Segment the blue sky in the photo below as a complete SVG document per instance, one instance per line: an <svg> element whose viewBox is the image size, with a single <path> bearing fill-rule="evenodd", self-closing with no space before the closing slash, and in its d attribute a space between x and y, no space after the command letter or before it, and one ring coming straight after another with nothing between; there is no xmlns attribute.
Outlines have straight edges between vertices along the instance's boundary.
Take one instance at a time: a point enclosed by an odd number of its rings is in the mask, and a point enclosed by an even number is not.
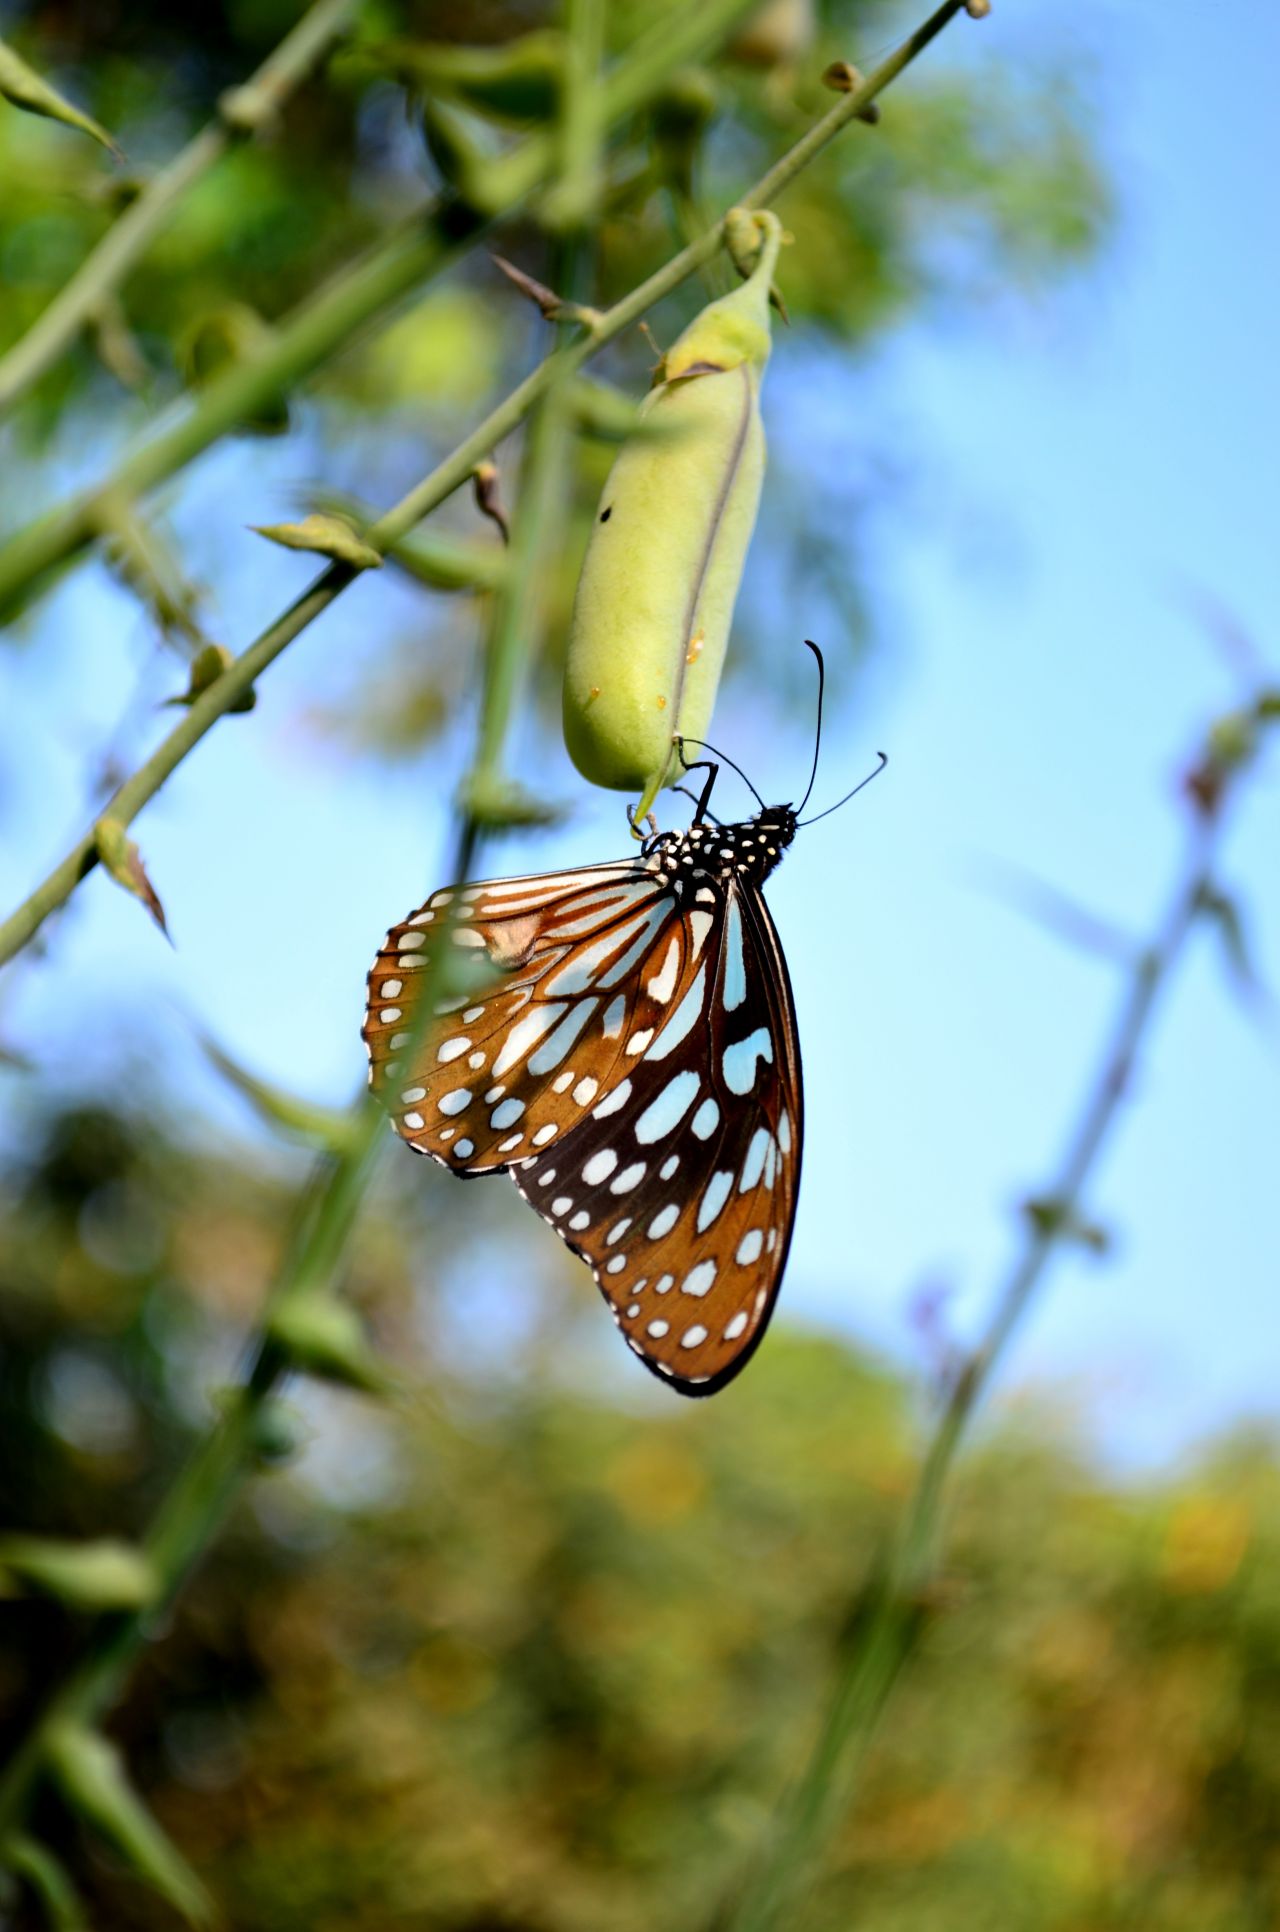
<svg viewBox="0 0 1280 1932"><path fill-rule="evenodd" d="M816 803L838 795L886 748L891 770L847 811L802 836L768 894L790 958L808 1061L806 1174L783 1312L845 1329L910 1364L920 1360L909 1311L922 1289L948 1288L947 1322L972 1334L1014 1249L1017 1200L1047 1183L1091 1079L1120 983L1105 961L1068 949L990 887L993 865L1020 866L1134 933L1146 933L1173 884L1183 843L1177 777L1205 721L1235 699L1231 670L1208 642L1193 597L1206 592L1230 608L1280 672L1276 356L1280 319L1273 204L1280 163L1271 78L1280 68L1280 19L1236 0L1205 8L1092 2L1073 10L1070 27L1099 69L1100 135L1119 178L1118 230L1100 266L1053 298L921 322L860 371L840 410L811 408L814 460L839 463L851 428L908 453L914 480L876 525L876 596L887 634L826 744ZM97 878L81 892L45 963L19 966L2 1012L9 1040L38 1048L65 1086L114 1080L122 1063L152 1061L224 1126L245 1129L244 1113L195 1072L195 1020L257 1073L334 1102L360 1079L359 992L376 940L436 879L444 828L433 761L387 776L351 773L298 719L315 694L419 607L390 580L349 593L267 678L256 713L220 725L137 828L179 944L171 953L125 896ZM1280 1359L1276 1155L1280 1140L1280 1062L1275 1021L1244 1012L1205 933L1175 984L1088 1204L1117 1237L1106 1264L1060 1259L1005 1371L1006 1391L1055 1385L1121 1461L1162 1459L1242 1415L1275 1414ZM4 902L18 898L83 820L83 767L117 723L142 627L128 599L85 570L52 599L36 648L0 653ZM287 448L263 445L207 458L181 500L177 525L196 552L216 527L220 634L241 646L308 577L305 563L224 528L281 514L297 475ZM1223 881L1242 893L1262 975L1280 989L1280 788L1274 756L1245 801L1224 852ZM739 702L722 704L715 733L771 799L801 791L810 748L802 726L783 736ZM511 857L512 869L600 858L621 847L617 801L599 797L552 837ZM977 70L988 44L1012 58L1053 27L1047 9L1002 6L962 50ZM804 345L782 336L765 408L805 427ZM569 797L578 789L558 749L549 788ZM298 962L285 995L269 967L284 955Z"/></svg>

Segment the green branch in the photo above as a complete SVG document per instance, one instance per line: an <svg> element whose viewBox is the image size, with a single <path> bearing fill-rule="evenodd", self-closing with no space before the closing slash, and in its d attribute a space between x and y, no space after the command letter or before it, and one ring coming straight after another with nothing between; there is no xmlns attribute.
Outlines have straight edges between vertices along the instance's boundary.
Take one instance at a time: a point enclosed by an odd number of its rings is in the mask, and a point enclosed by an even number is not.
<svg viewBox="0 0 1280 1932"><path fill-rule="evenodd" d="M1256 753L1261 729L1271 716L1274 695L1263 693L1245 719L1248 727L1237 742L1212 731L1190 787L1193 817L1178 883L1150 943L1134 957L1112 1027L1056 1179L1025 1218L1022 1250L998 1293L986 1331L951 1386L893 1547L870 1587L852 1650L840 1671L822 1727L807 1764L780 1810L771 1839L735 1908L715 1918L716 1932L766 1932L795 1922L797 1900L836 1829L897 1681L928 1621L939 1562L939 1543L949 1478L970 1422L1058 1247L1085 1223L1084 1191L1132 1085L1132 1072L1157 1008L1211 893L1228 797Z"/></svg>
<svg viewBox="0 0 1280 1932"><path fill-rule="evenodd" d="M589 332L539 365L490 414L474 432L362 536L384 554L468 480L476 463L517 426L540 398L713 258L722 244L722 219L633 291L596 319ZM215 722L241 699L271 662L346 589L358 572L348 565L333 564L260 636L188 710L183 719L107 805L106 815L127 826ZM741 199L750 207L766 206L908 66L950 19L963 10L964 0L948 0L928 21L870 75L857 91L841 98ZM98 861L94 839L86 834L0 927L0 965L13 956L68 897Z"/></svg>
<svg viewBox="0 0 1280 1932"><path fill-rule="evenodd" d="M0 414L9 409L68 348L109 295L116 291L172 215L177 205L237 139L246 137L266 123L328 50L355 9L356 0L317 0L249 81L222 98L218 119L200 131L127 208L28 331L0 360Z"/></svg>

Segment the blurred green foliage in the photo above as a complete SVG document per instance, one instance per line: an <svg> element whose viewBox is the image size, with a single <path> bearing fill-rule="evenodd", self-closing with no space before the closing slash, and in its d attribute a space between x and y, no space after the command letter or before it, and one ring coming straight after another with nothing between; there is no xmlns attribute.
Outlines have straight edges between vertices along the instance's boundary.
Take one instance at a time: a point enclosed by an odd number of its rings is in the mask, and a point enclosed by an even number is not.
<svg viewBox="0 0 1280 1932"><path fill-rule="evenodd" d="M295 1390L263 1442L263 1472L141 1672L113 1730L156 1813L242 1932L408 1928L446 1932L624 1932L703 1925L742 1872L803 1749L836 1657L859 1638L859 1600L912 1475L918 1423L902 1385L834 1341L778 1332L752 1374L716 1405L676 1405L599 1382L575 1335L611 1341L589 1288L550 1240L516 1249L536 1331L559 1340L498 1369L510 1312L479 1291L450 1297L412 1215L373 1217L352 1273L354 1298L414 1394L397 1408ZM1280 1444L1241 1437L1206 1453L1173 1480L1123 1486L1091 1469L1040 1393L975 1451L961 1488L947 1574L926 1612L926 1636L824 1880L799 1922L817 1932L999 1925L1004 1931L1264 1932L1280 1914ZM0 1487L24 1531L126 1534L141 1527L254 1315L276 1244L280 1195L260 1159L180 1147L152 1120L83 1112L32 1124L33 1157L5 1177L0 1245ZM33 1595L0 1606L0 1721L9 1733L83 1639L84 1622ZM86 1885L96 1928L164 1926L167 1915L44 1800L38 1823Z"/></svg>

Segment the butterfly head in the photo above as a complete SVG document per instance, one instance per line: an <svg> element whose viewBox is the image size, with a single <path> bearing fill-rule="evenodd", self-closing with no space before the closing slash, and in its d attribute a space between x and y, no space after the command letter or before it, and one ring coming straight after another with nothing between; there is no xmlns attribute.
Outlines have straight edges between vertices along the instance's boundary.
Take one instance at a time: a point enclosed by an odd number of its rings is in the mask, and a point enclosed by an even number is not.
<svg viewBox="0 0 1280 1932"><path fill-rule="evenodd" d="M726 825L697 820L684 831L659 834L644 847L644 861L661 885L670 883L678 894L695 900L699 892L728 887L730 883L762 885L779 863L783 853L795 837L798 816L789 804L765 808L748 820Z"/></svg>

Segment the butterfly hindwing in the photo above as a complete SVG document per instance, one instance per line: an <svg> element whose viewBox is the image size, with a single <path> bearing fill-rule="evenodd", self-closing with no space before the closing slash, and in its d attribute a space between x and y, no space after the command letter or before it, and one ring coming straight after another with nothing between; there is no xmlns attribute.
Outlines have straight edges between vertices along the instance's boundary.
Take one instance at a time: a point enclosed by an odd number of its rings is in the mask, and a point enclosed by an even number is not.
<svg viewBox="0 0 1280 1932"><path fill-rule="evenodd" d="M709 917L689 925L643 860L443 890L388 934L369 977L369 997L364 1029L374 1088L387 1106L397 1131L410 1145L464 1175L500 1171L543 1151L586 1118L595 1100L615 1092L673 1001L682 997L710 928ZM481 967L475 991L467 996L442 999L424 1029L418 1022L418 992L440 931L463 960Z"/></svg>
<svg viewBox="0 0 1280 1932"><path fill-rule="evenodd" d="M698 907L685 916L711 918L716 933L706 959L621 1084L553 1149L513 1170L520 1191L590 1265L626 1339L649 1367L687 1395L709 1395L735 1375L758 1345L771 1314L790 1241L798 1185L803 1125L800 1065L791 992L781 949L759 890L733 881L714 890L714 912Z"/></svg>

